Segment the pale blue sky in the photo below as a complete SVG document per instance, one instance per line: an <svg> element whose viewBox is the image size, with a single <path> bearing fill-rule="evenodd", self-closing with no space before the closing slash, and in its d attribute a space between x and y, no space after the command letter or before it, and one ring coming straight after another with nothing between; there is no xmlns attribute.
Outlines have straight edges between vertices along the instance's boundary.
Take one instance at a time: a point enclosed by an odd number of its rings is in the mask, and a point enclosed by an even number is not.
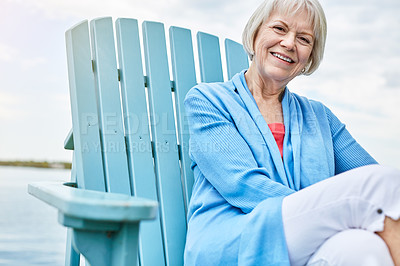
<svg viewBox="0 0 400 266"><path fill-rule="evenodd" d="M71 152L63 150L63 141L71 126L64 37L64 32L70 27L82 20L105 16L136 18L140 21L149 20L164 22L168 26L172 25L188 27L194 32L199 30L240 41L242 31L247 19L262 0L224 0L218 1L172 0L160 1L116 0L112 1L92 0L85 1L79 0L0 0L0 159L71 160ZM400 45L400 0L321 0L328 19L328 36L325 57L320 69L309 77L298 78L288 85L292 91L323 102L346 124L353 135L379 162L399 167L400 163Z"/></svg>

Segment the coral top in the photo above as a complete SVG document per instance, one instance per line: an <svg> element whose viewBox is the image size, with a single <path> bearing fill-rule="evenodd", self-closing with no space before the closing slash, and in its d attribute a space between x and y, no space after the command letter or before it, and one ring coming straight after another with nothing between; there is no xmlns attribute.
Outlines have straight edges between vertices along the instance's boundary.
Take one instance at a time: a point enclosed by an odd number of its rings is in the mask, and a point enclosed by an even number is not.
<svg viewBox="0 0 400 266"><path fill-rule="evenodd" d="M268 125L276 142L280 152L282 159L283 157L283 144L285 133L285 128L283 123L272 123Z"/></svg>

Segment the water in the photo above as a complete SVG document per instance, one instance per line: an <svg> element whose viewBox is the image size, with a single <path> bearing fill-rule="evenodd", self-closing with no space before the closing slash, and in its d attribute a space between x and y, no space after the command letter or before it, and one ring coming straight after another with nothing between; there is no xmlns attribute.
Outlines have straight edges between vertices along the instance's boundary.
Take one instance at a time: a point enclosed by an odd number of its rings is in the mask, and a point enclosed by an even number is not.
<svg viewBox="0 0 400 266"><path fill-rule="evenodd" d="M0 265L18 265L22 266L27 265L64 265L65 246L66 236L66 229L57 222L57 211L53 208L44 203L27 193L27 183L46 181L69 181L70 170L28 168L18 167L5 167L0 166Z"/></svg>

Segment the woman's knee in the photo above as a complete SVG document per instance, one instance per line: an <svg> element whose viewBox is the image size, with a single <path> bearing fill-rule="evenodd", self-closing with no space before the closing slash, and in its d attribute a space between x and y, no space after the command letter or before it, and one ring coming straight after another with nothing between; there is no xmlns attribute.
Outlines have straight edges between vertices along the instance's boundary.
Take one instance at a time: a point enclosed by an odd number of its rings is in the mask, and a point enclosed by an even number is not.
<svg viewBox="0 0 400 266"><path fill-rule="evenodd" d="M368 201L378 195L379 201L382 200L388 196L393 196L397 195L400 191L400 171L394 168L385 166L377 165L370 165L363 167L359 168L360 171L354 174L359 177L358 181L360 192L363 198Z"/></svg>
<svg viewBox="0 0 400 266"><path fill-rule="evenodd" d="M394 265L388 248L383 240L377 235L369 231L358 229L349 229L336 234L325 242L314 254L309 261L307 265L368 265L372 266L385 265Z"/></svg>
<svg viewBox="0 0 400 266"><path fill-rule="evenodd" d="M392 167L375 164L376 165L370 165L362 167L361 168L366 171L368 177L369 176L372 178L376 178L379 180L383 178L388 178L393 180L394 181L399 181L400 183L400 171L397 169Z"/></svg>

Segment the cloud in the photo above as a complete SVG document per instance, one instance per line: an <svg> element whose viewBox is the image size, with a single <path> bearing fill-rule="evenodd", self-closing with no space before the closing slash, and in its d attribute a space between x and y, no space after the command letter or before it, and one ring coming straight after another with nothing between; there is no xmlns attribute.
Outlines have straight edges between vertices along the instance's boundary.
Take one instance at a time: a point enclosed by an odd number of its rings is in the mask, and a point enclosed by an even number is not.
<svg viewBox="0 0 400 266"><path fill-rule="evenodd" d="M3 91L0 90L0 119L3 120L12 120L19 119L23 117L25 112L17 106L21 106L21 99L17 95Z"/></svg>
<svg viewBox="0 0 400 266"><path fill-rule="evenodd" d="M87 0L83 1L79 0L60 1L46 0L24 1L18 0L8 0L12 3L19 5L23 8L29 9L31 13L36 13L53 20L76 18L76 23L81 19L89 19L106 16L111 16L115 19L119 17L126 17L135 18L141 21L146 20L159 21L171 25L183 27L187 27L193 30L199 30L206 31L221 36L229 36L239 41L242 29L253 11L262 2L261 0L233 1L223 0L219 1L207 0L203 1L191 0L186 1L178 0L167 0L163 1L153 0L142 1L138 0L122 0L116 1L94 0Z"/></svg>
<svg viewBox="0 0 400 266"><path fill-rule="evenodd" d="M383 77L385 80L385 86L386 88L398 90L400 87L400 78L399 80L400 74L400 69L398 68L395 68L388 70L383 73ZM399 64L398 61L395 63Z"/></svg>
<svg viewBox="0 0 400 266"><path fill-rule="evenodd" d="M18 65L24 70L30 69L45 63L46 62L46 58L42 57L35 57L35 56L30 58L22 59L21 52L15 48L12 47L6 44L4 44L0 43L0 61L2 61L6 63L12 63Z"/></svg>
<svg viewBox="0 0 400 266"><path fill-rule="evenodd" d="M47 62L46 58L42 57L34 57L32 58L26 59L21 62L21 65L22 69L26 70L31 69L38 66L43 64Z"/></svg>
<svg viewBox="0 0 400 266"><path fill-rule="evenodd" d="M19 53L20 52L16 49L6 44L2 43L0 43L0 61L8 62L13 60Z"/></svg>
<svg viewBox="0 0 400 266"><path fill-rule="evenodd" d="M302 86L310 85L308 92L315 90L317 92L311 92L323 101L348 113L366 114L371 119L378 117L387 121L400 121L400 115L397 115L400 104L400 82L398 81L400 61L400 48L398 44L400 40L400 19L397 14L400 10L400 3L393 1L384 1L369 0L360 2L340 0L336 1L323 1L327 11L328 27L328 38L325 57L320 69L310 79L307 84L304 80Z"/></svg>

